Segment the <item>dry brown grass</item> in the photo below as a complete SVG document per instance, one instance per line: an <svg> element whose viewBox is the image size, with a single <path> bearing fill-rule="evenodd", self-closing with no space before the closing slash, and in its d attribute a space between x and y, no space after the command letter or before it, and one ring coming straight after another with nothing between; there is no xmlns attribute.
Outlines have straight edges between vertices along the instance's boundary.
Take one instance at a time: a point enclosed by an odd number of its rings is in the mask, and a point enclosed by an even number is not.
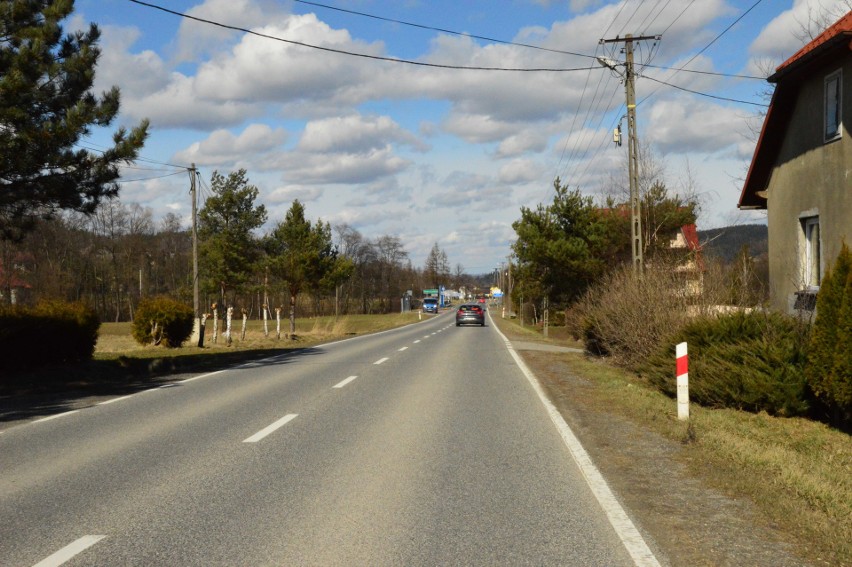
<svg viewBox="0 0 852 567"><path fill-rule="evenodd" d="M245 339L242 339L242 320L233 320L231 333L232 341L229 346L224 337L224 325L220 322L219 334L215 344L212 338L212 320L207 322L205 336L205 347L201 349L188 345L175 349L139 345L131 338L131 323L102 323L94 357L103 360L119 356L144 358L178 356L190 353L242 350L298 348L355 335L366 334L418 322L417 312L411 313L380 315L354 315L297 319L295 339L287 338L289 321L281 320L281 340L277 338L275 320L268 322L269 334L265 335L262 320L248 320Z"/></svg>

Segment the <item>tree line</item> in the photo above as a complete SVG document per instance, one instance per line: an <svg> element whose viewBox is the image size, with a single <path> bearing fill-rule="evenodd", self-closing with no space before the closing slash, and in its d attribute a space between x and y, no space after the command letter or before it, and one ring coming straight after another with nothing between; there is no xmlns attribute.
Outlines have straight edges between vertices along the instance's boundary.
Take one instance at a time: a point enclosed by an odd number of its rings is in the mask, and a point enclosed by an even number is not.
<svg viewBox="0 0 852 567"><path fill-rule="evenodd" d="M466 274L460 264L452 271L446 253L435 243L421 268L415 267L400 238L389 234L369 239L351 225L309 220L304 204L294 201L284 217L265 232L260 232L269 218L264 205L256 203L260 190L251 184L244 169L225 175L214 171L210 181L211 192L198 213L200 287L203 311L215 305L248 311L250 317L261 317L262 310L280 308L294 318L296 310L308 316L357 313L386 313L401 310L401 298L411 291L416 299L424 289L446 286L471 288L488 284ZM56 298L90 303L104 321L131 321L140 298L164 295L192 304L192 244L190 231L173 212L156 222L150 209L137 204L125 204L115 197L103 200L91 215L74 212L61 213L50 220L36 220L21 240L0 240L0 293L7 303L16 291L21 299Z"/></svg>

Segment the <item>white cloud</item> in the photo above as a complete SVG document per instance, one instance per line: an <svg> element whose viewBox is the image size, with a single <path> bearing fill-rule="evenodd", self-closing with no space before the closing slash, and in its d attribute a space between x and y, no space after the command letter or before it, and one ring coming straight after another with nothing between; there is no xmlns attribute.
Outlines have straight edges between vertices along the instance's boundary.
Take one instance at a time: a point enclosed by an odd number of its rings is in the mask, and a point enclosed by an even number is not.
<svg viewBox="0 0 852 567"><path fill-rule="evenodd" d="M422 150L429 149L416 136L404 130L388 116L363 116L353 115L323 119L308 123L296 149L305 152L339 152L360 153L385 147L390 142L400 142Z"/></svg>
<svg viewBox="0 0 852 567"><path fill-rule="evenodd" d="M775 61L776 65L780 64L798 51L810 38L821 32L824 25L831 23L847 12L849 8L847 0L796 0L791 8L782 12L771 21L760 33L750 45L749 52L756 58L767 58Z"/></svg>
<svg viewBox="0 0 852 567"><path fill-rule="evenodd" d="M504 184L511 184L532 182L541 179L542 175L542 164L529 159L514 159L500 168L499 175L499 181Z"/></svg>
<svg viewBox="0 0 852 567"><path fill-rule="evenodd" d="M272 20L287 16L280 3L273 0L205 0L204 2L187 10L187 15L209 21L226 23L230 26L247 29L262 25ZM191 61L209 52L221 51L222 47L230 45L242 33L236 30L207 24L188 18L181 21L177 39L177 60L182 61Z"/></svg>
<svg viewBox="0 0 852 567"><path fill-rule="evenodd" d="M324 193L324 188L314 186L310 187L304 186L286 186L274 190L264 197L267 201L274 204L287 203L292 203L295 199L303 203L308 203L316 201L322 197Z"/></svg>
<svg viewBox="0 0 852 567"><path fill-rule="evenodd" d="M742 111L712 104L703 103L692 98L680 97L676 99L662 101L651 105L650 109L642 108L648 115L648 131L644 139L654 144L664 153L719 152L737 146L742 140Z"/></svg>
<svg viewBox="0 0 852 567"><path fill-rule="evenodd" d="M188 163L195 163L200 166L225 166L256 159L261 155L279 148L286 141L287 135L286 131L281 128L273 129L265 124L250 124L237 136L227 130L221 129L213 131L205 140L194 143L188 148L175 154L174 159L179 162Z"/></svg>

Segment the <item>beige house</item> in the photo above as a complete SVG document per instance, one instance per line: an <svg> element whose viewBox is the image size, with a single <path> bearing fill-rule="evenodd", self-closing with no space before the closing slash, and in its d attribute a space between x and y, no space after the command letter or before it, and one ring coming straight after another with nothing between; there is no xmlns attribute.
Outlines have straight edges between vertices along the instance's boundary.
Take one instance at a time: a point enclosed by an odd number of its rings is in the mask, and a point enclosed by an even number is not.
<svg viewBox="0 0 852 567"><path fill-rule="evenodd" d="M838 21L782 64L768 80L776 85L738 205L742 209L766 209L768 216L769 277L771 306L780 311L813 310L816 295L826 268L837 258L843 240L852 245L852 92L852 11Z"/></svg>
<svg viewBox="0 0 852 567"><path fill-rule="evenodd" d="M688 297L699 297L703 292L703 279L705 268L702 252L695 223L683 226L675 232L669 243L669 248L679 252L683 260L676 266L675 271L683 283L683 294Z"/></svg>

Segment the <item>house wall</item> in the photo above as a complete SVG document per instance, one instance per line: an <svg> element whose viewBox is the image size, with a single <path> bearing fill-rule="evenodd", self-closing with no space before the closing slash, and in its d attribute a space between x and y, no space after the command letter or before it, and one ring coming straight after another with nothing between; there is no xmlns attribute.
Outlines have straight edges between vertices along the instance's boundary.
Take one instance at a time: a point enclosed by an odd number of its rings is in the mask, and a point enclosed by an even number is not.
<svg viewBox="0 0 852 567"><path fill-rule="evenodd" d="M821 67L802 84L792 114L786 136L769 182L767 204L769 252L770 300L774 310L793 312L797 291L803 289L803 274L804 234L801 218L818 215L820 224L820 272L824 275L825 268L836 260L843 240L852 245L852 135L852 54L842 63ZM839 139L824 143L824 77L842 67L842 135Z"/></svg>

